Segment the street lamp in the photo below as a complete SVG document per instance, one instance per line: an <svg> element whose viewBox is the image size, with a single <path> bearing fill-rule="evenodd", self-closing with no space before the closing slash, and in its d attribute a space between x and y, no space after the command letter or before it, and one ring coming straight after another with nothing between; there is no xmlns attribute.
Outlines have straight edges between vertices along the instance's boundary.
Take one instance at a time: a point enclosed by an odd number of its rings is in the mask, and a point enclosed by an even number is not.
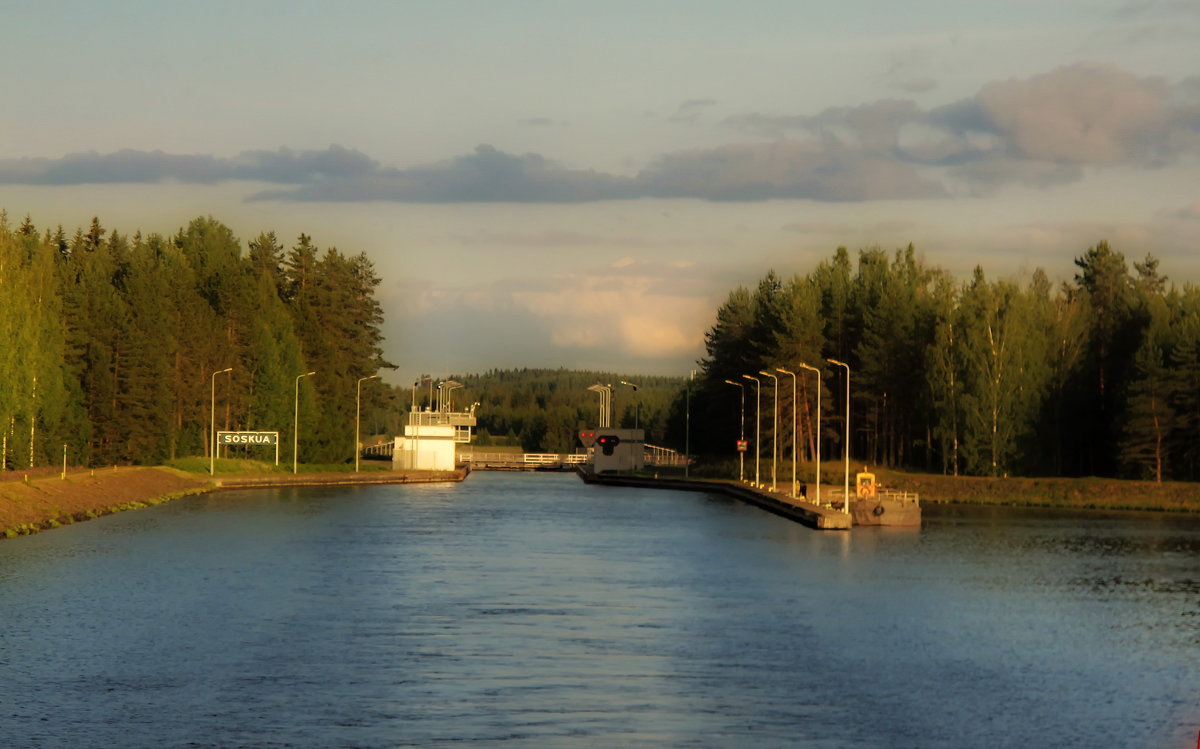
<svg viewBox="0 0 1200 749"><path fill-rule="evenodd" d="M609 399L611 392L611 386L599 384L595 384L588 387L587 390L595 392L599 395L600 400L599 411L598 428L605 428L610 426L609 419L609 409L610 403Z"/></svg>
<svg viewBox="0 0 1200 749"><path fill-rule="evenodd" d="M640 405L640 398L635 401L635 429L639 429ZM639 389L638 385L621 379L620 384L628 386L636 393Z"/></svg>
<svg viewBox="0 0 1200 749"><path fill-rule="evenodd" d="M774 382L773 423L773 434L772 445L773 449L772 458L772 477L771 492L776 491L776 471L778 456L778 447L777 443L778 427L778 376L764 370L760 370L759 374L772 378Z"/></svg>
<svg viewBox="0 0 1200 749"><path fill-rule="evenodd" d="M816 442L815 450L816 452L815 460L816 466L816 491L815 502L820 507L821 457L821 370L802 362L798 365L805 369L815 372L817 376L817 401L816 405L817 417Z"/></svg>
<svg viewBox="0 0 1200 749"><path fill-rule="evenodd" d="M849 480L849 457L850 427L850 369L848 364L830 358L826 361L838 366L844 367L846 371L846 386L845 443L845 473L844 496L844 510L848 515L850 511Z"/></svg>
<svg viewBox="0 0 1200 749"><path fill-rule="evenodd" d="M360 429L360 411L361 385L365 380L377 379L381 376L377 374L371 376L360 378L356 381L356 415L355 424L356 428L355 451L355 472L359 472L359 466L361 450Z"/></svg>
<svg viewBox="0 0 1200 749"><path fill-rule="evenodd" d="M794 500L797 494L796 471L797 459L798 455L797 450L797 406L796 373L783 368L775 368L780 372L791 376L793 380L793 422L792 426L793 438L792 473L792 496Z"/></svg>
<svg viewBox="0 0 1200 749"><path fill-rule="evenodd" d="M299 375L295 379L294 421L293 438L294 442L293 447L293 473L297 474L298 459L298 388L300 379L309 376L315 375L316 371L312 371Z"/></svg>
<svg viewBox="0 0 1200 749"><path fill-rule="evenodd" d="M739 388L741 397L740 424L739 465L739 482L744 482L744 452L741 448L745 441L745 389L743 384L726 378L725 383Z"/></svg>
<svg viewBox="0 0 1200 749"><path fill-rule="evenodd" d="M215 475L215 456L217 448L216 440L215 419L215 379L216 375L233 371L231 366L222 370L215 372L211 375L211 391L210 414L211 423L210 436L212 449L210 455L210 475Z"/></svg>
<svg viewBox="0 0 1200 749"><path fill-rule="evenodd" d="M756 388L756 420L755 443L755 480L754 484L756 487L760 485L760 436L761 414L761 383L758 378L747 374L742 374L743 378L754 381Z"/></svg>
<svg viewBox="0 0 1200 749"><path fill-rule="evenodd" d="M412 396L412 405L410 409L409 423L412 428L412 434L413 444L408 467L411 470L416 470L418 466L419 448L420 441L419 437L420 431L420 427L422 420L421 413L417 408L417 389L423 384L428 381L432 387L432 378L428 375L422 375L421 378L414 382Z"/></svg>
<svg viewBox="0 0 1200 749"><path fill-rule="evenodd" d="M691 385L694 381L696 370L691 370L688 382L686 386L685 411L685 479L689 477L690 473L690 393Z"/></svg>
<svg viewBox="0 0 1200 749"><path fill-rule="evenodd" d="M445 412L449 412L451 408L451 403L450 394L453 390L465 387L462 383L452 380L447 380L439 384L439 410Z"/></svg>

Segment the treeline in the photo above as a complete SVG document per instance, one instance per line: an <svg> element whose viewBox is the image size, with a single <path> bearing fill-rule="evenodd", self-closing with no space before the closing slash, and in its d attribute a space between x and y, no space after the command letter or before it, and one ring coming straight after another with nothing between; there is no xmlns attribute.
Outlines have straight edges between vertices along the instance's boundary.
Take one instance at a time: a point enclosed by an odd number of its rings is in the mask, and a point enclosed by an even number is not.
<svg viewBox="0 0 1200 749"><path fill-rule="evenodd" d="M365 254L348 256L331 247L321 252L305 234L287 251L272 232L260 234L244 248L230 230L213 218L198 218L172 236L123 234L103 228L98 218L68 237L62 229L40 231L28 219L15 229L0 211L0 405L4 468L60 462L64 444L72 464L160 463L179 456L208 455L213 393L217 429L279 431L282 456L290 460L298 375L317 372L299 380L300 458L309 463L352 459L356 381L388 366L380 354L382 311L373 293L380 282Z"/></svg>
<svg viewBox="0 0 1200 749"><path fill-rule="evenodd" d="M732 290L707 335L700 399L693 405L693 451L728 455L739 430L739 394L725 379L745 385L748 437L753 438L755 384L741 376L748 373L762 380L763 455L769 455L774 381L756 373L762 370L779 375L780 451L791 456L792 380L776 367L798 372L796 408L801 460L811 460L815 451L816 376L798 367L801 361L821 369L822 459L840 459L843 448L846 371L828 358L850 367L851 456L855 462L977 475L1103 476L1190 480L1200 479L1200 287L1169 285L1152 256L1130 266L1123 255L1101 242L1076 259L1074 280L1055 286L1041 269L1023 282L987 279L981 267L964 283L916 259L912 245L891 255L879 249L860 251L856 264L844 248L809 274L784 280L769 272L755 287Z"/></svg>
<svg viewBox="0 0 1200 749"><path fill-rule="evenodd" d="M610 372L580 371L561 369L493 370L483 374L457 375L445 378L462 383L463 387L450 392L454 409L465 410L478 401L475 445L516 445L529 452L571 453L578 447L578 431L598 426L600 395L586 389L594 383L613 386L611 421L614 426L645 429L647 443L663 445L666 438L669 412L682 386L682 380L678 378L620 375ZM429 406L431 396L427 386L416 388L417 407ZM432 398L436 408L437 395L435 390Z"/></svg>

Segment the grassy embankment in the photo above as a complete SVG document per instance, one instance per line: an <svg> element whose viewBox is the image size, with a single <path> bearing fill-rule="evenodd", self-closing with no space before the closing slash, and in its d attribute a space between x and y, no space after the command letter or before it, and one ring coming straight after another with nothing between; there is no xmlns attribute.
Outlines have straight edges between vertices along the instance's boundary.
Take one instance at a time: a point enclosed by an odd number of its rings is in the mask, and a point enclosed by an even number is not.
<svg viewBox="0 0 1200 749"><path fill-rule="evenodd" d="M999 505L1077 509L1200 512L1200 484L1184 482L1156 482L1097 478L998 478L953 476L874 468L880 486L917 492L923 502ZM722 461L698 466L692 472L693 477L733 479L737 476L737 461ZM844 480L843 463L824 462L821 468L823 485L841 486ZM780 482L791 477L791 464L781 462L776 474ZM812 476L812 467L801 464L797 473L800 481ZM851 481L863 465L851 463ZM760 463L760 474L767 475L769 461Z"/></svg>
<svg viewBox="0 0 1200 749"><path fill-rule="evenodd" d="M144 467L70 468L64 479L59 469L43 468L27 471L10 471L0 474L0 538L10 538L122 511L153 506L181 497L213 490L208 458L195 457L176 460L166 466ZM291 472L291 466L276 466L271 462L247 460L223 459L216 462L216 473L224 477L249 477ZM353 471L353 463L325 465L302 464L299 468L305 474L335 474ZM373 472L390 469L390 463L362 461L362 472Z"/></svg>

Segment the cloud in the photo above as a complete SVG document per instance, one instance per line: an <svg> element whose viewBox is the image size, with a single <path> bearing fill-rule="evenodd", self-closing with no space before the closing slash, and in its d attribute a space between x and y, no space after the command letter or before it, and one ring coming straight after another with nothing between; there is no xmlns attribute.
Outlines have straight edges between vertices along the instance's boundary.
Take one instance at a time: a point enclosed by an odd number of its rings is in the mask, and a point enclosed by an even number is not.
<svg viewBox="0 0 1200 749"><path fill-rule="evenodd" d="M641 369L660 371L691 360L703 350L703 331L711 323L712 311L724 290L722 282L712 278L707 270L666 262L635 260L588 267L550 277L509 278L463 287L450 287L425 283L399 284L406 328L405 337L419 337L434 329L442 332L435 338L452 340L457 348L470 344L506 365L517 351L528 362L588 361L592 362L637 361ZM430 340L429 357L444 341ZM670 284L665 279L682 277L684 284ZM506 325L480 323L503 318Z"/></svg>
<svg viewBox="0 0 1200 749"><path fill-rule="evenodd" d="M626 355L641 357L678 357L698 350L702 342L701 332L711 315L712 301L708 296L688 296L665 292L652 277L623 275L610 277L600 268L586 275L560 276L547 288L515 290L511 296L514 305L543 321L548 328L551 344L563 348L610 348Z"/></svg>
<svg viewBox="0 0 1200 749"><path fill-rule="evenodd" d="M1200 200L1173 210L1165 211L1163 215L1168 218L1200 223Z"/></svg>
<svg viewBox="0 0 1200 749"><path fill-rule="evenodd" d="M716 105L716 101L711 99L691 99L681 103L674 114L667 119L672 122L687 124L695 124L703 113Z"/></svg>
<svg viewBox="0 0 1200 749"><path fill-rule="evenodd" d="M784 140L763 144L739 144L712 149L683 152L665 156L637 177L648 196L663 198L693 197L723 201L748 201L774 199L807 199L825 201L855 201L884 199L944 197L947 193L940 184L921 175L914 166L893 158L875 155L870 149L849 147L832 137L821 140Z"/></svg>
<svg viewBox="0 0 1200 749"><path fill-rule="evenodd" d="M274 151L247 151L229 160L209 155L181 155L152 151L121 150L110 154L84 153L69 154L59 159L40 158L0 159L0 184L18 184L55 186L81 184L150 184L173 180L185 183L208 184L231 180L246 180L298 184L320 179L352 179L361 177L377 169L379 165L360 152L333 145L323 151L296 152L285 148Z"/></svg>
<svg viewBox="0 0 1200 749"><path fill-rule="evenodd" d="M588 170L572 170L538 154L512 155L488 145L481 145L471 154L424 167L409 169L376 169L360 178L320 180L292 190L264 191L252 196L252 200L349 201L386 201L420 203L495 202L571 203L632 197L629 179Z"/></svg>
<svg viewBox="0 0 1200 749"><path fill-rule="evenodd" d="M902 91L913 94L926 93L937 88L938 84L935 79L926 77L898 81L895 85Z"/></svg>
<svg viewBox="0 0 1200 749"><path fill-rule="evenodd" d="M811 115L746 113L727 118L723 124L748 136L745 142L660 154L633 177L571 167L536 153L513 154L485 144L466 155L404 169L384 166L358 151L334 145L322 151L247 151L232 158L126 150L108 154L73 154L57 159L35 158L0 160L0 184L48 185L179 182L207 184L238 180L275 185L248 197L258 201L449 203L570 203L651 198L732 201L799 199L831 202L939 198L959 193L981 194L1012 183L1046 188L1080 180L1086 168L1163 166L1200 153L1200 76L1170 84L1160 77L1142 77L1110 66L1080 63L1028 78L987 83L973 96L927 110L902 97L833 108ZM694 99L681 102L673 119L691 122L716 105L712 99ZM524 124L544 127L548 120L530 119Z"/></svg>
<svg viewBox="0 0 1200 749"><path fill-rule="evenodd" d="M1033 161L1084 164L1100 164L1154 160L1166 146L1170 88L1162 78L1142 78L1114 68L1098 65L1078 64L1026 79L985 85L973 101L995 132L1002 134L1014 155Z"/></svg>

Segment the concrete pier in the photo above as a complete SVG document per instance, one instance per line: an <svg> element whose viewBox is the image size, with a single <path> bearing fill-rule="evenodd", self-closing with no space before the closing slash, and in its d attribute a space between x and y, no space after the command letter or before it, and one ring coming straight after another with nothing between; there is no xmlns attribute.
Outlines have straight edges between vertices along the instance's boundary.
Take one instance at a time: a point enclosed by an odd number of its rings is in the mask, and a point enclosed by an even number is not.
<svg viewBox="0 0 1200 749"><path fill-rule="evenodd" d="M296 487L419 483L462 482L470 472L468 467L460 467L452 471L417 470L375 471L356 473L341 472L297 474L275 473L268 474L220 476L211 482L216 489L238 489L292 486Z"/></svg>
<svg viewBox="0 0 1200 749"><path fill-rule="evenodd" d="M842 511L818 506L802 500L795 500L783 493L773 492L732 481L664 478L592 473L589 466L577 466L577 472L585 483L616 486L668 489L720 493L761 508L819 530L850 530L852 523L851 515Z"/></svg>

